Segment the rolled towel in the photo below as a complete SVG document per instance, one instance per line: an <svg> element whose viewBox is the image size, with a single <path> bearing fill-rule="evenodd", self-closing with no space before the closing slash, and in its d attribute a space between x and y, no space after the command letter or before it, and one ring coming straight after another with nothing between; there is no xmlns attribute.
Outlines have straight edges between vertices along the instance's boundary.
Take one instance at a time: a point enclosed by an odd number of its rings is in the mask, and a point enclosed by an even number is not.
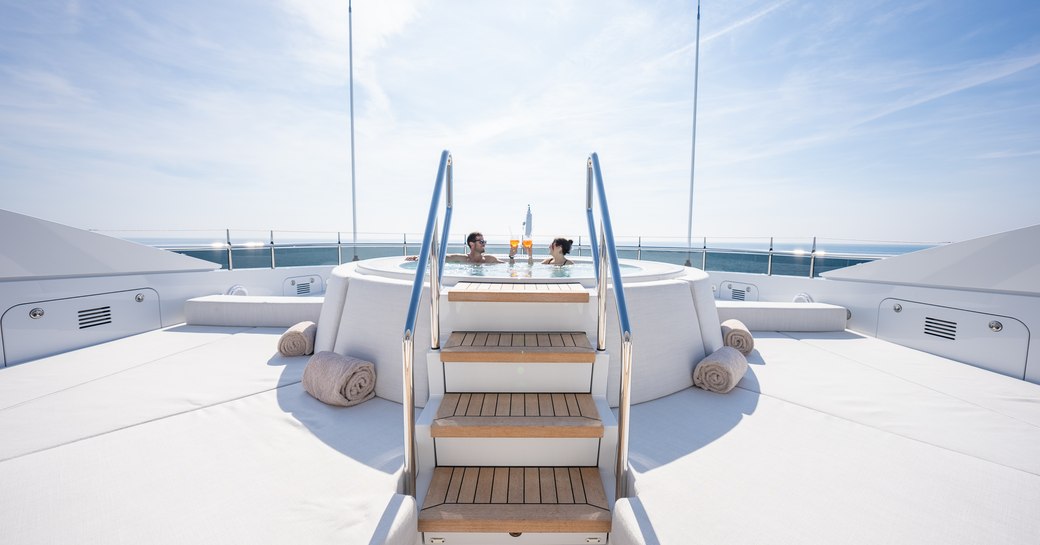
<svg viewBox="0 0 1040 545"><path fill-rule="evenodd" d="M724 346L732 347L738 350L745 356L749 355L754 349L754 340L752 335L746 326L740 321L736 319L729 319L722 322L721 329L724 341Z"/></svg>
<svg viewBox="0 0 1040 545"><path fill-rule="evenodd" d="M282 355L289 356L300 356L312 354L314 349L314 342L316 331L316 324L311 321L305 321L296 324L289 328L280 338L278 344L278 350Z"/></svg>
<svg viewBox="0 0 1040 545"><path fill-rule="evenodd" d="M341 406L351 406L373 398L376 378L373 363L329 351L322 351L313 355L308 361L303 373L302 382L305 391L317 399L327 404Z"/></svg>
<svg viewBox="0 0 1040 545"><path fill-rule="evenodd" d="M696 386L706 390L718 393L726 393L733 389L745 374L748 367L747 360L741 352L732 347L724 346L701 360L695 367L693 374L693 381Z"/></svg>

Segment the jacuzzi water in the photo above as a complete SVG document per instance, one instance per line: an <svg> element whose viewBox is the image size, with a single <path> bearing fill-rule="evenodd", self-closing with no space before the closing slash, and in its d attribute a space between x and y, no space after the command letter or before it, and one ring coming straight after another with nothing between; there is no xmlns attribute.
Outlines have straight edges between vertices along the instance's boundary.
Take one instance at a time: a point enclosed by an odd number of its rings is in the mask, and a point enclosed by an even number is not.
<svg viewBox="0 0 1040 545"><path fill-rule="evenodd" d="M453 286L456 282L468 279L485 279L496 282L535 283L579 282L587 288L596 287L596 275L592 259L579 257L572 258L575 264L559 267L539 263L546 256L536 256L536 263L530 264L523 260L511 265L507 263L491 264L445 263L442 273L442 285ZM625 282L642 282L674 278L685 275L687 270L681 266L667 263L622 259L619 264ZM417 266L416 261L405 261L403 256L364 259L354 265L360 273L405 280L414 279ZM608 282L612 281L608 273Z"/></svg>
<svg viewBox="0 0 1040 545"><path fill-rule="evenodd" d="M444 276L478 277L497 278L583 278L596 277L592 262L577 262L572 265L559 266L537 263L518 262L513 264L506 263L490 264L456 263L445 263L442 272ZM625 276L629 273L641 270L639 266L620 264L621 275ZM406 271L415 271L417 262L405 262L399 266Z"/></svg>

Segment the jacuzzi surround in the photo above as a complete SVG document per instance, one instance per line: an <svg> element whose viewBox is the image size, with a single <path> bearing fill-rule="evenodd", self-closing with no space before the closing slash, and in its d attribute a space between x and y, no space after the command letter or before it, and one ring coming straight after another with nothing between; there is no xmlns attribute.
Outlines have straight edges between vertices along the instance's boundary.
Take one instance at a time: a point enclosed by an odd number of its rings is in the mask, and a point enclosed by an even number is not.
<svg viewBox="0 0 1040 545"><path fill-rule="evenodd" d="M588 258L574 258L575 264L588 272L583 275L559 277L547 276L543 277L513 276L503 275L493 276L461 275L446 266L442 276L442 285L446 287L454 286L458 281L481 281L535 283L580 282L586 289L595 287L596 279L591 267L593 261ZM673 264L648 261L621 259L623 280L625 284L678 278L686 275L691 269ZM410 279L414 278L414 268L409 270L406 266L410 264L414 267L414 263L397 256L371 259L356 262L357 272L391 278ZM490 265L473 265L473 267L487 267L489 272L505 271L509 264L492 264ZM560 268L552 265L545 265L537 262L530 267L543 268L547 271ZM526 263L520 260L518 267L526 267Z"/></svg>

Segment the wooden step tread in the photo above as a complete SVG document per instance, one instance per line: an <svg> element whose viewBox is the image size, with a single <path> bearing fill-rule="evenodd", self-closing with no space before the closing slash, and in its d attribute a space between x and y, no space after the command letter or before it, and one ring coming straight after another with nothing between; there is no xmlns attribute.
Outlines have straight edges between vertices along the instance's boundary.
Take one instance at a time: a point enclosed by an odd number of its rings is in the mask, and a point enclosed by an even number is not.
<svg viewBox="0 0 1040 545"><path fill-rule="evenodd" d="M549 533L610 532L611 515L598 467L436 467L419 516L418 529L422 532L544 532Z"/></svg>
<svg viewBox="0 0 1040 545"><path fill-rule="evenodd" d="M512 302L535 303L584 303L589 301L589 291L578 282L558 283L507 283L485 282L459 282L448 290L448 302Z"/></svg>
<svg viewBox="0 0 1040 545"><path fill-rule="evenodd" d="M431 436L436 437L498 437L599 438L603 436L603 425L592 396L586 393L447 393L442 399L435 419L431 426Z"/></svg>
<svg viewBox="0 0 1040 545"><path fill-rule="evenodd" d="M554 363L593 363L595 359L595 352L585 332L498 332L454 331L441 349L441 360L445 362L502 362L533 363L537 362Z"/></svg>

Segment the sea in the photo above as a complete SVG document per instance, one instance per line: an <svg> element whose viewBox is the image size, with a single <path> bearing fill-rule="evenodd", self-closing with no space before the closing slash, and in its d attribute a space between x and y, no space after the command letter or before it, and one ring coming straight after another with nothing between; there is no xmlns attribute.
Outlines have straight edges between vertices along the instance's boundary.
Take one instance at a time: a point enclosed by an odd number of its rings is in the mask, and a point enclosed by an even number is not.
<svg viewBox="0 0 1040 545"><path fill-rule="evenodd" d="M829 239L726 239L698 238L687 247L685 240L620 237L616 239L619 258L663 262L696 267L707 271L738 272L792 276L817 276L823 272L932 247L935 243L875 242ZM334 265L354 260L379 257L415 255L422 249L419 236L404 235L398 240L373 240L355 243L337 234L320 236L287 236L264 232L249 236L182 236L178 237L120 236L125 239L213 262L225 269L286 267L314 265ZM586 238L579 237L572 248L571 256L591 257L591 249ZM488 253L508 255L509 245L490 243L487 249ZM464 244L448 244L448 253L465 253ZM536 255L547 254L548 240L535 245Z"/></svg>

